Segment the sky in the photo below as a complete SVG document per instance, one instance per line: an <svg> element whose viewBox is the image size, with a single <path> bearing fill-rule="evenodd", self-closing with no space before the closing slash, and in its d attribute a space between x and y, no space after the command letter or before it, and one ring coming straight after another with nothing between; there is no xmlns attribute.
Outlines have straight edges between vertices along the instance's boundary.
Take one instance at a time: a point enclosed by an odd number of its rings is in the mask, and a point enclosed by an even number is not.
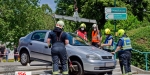
<svg viewBox="0 0 150 75"><path fill-rule="evenodd" d="M54 0L40 0L40 5L44 4L48 4L51 8L54 13L56 9L56 3L54 3Z"/></svg>

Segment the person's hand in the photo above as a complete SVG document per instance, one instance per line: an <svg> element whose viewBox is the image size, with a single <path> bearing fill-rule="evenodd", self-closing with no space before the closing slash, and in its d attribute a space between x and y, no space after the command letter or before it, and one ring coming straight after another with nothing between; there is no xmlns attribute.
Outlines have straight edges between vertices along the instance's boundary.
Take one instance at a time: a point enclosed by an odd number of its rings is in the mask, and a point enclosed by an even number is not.
<svg viewBox="0 0 150 75"><path fill-rule="evenodd" d="M100 42L96 43L100 46L101 46L101 43Z"/></svg>
<svg viewBox="0 0 150 75"><path fill-rule="evenodd" d="M51 48L51 44L49 44L48 47Z"/></svg>
<svg viewBox="0 0 150 75"><path fill-rule="evenodd" d="M116 52L110 52L114 55Z"/></svg>
<svg viewBox="0 0 150 75"><path fill-rule="evenodd" d="M102 47L105 45L101 44L101 48Z"/></svg>

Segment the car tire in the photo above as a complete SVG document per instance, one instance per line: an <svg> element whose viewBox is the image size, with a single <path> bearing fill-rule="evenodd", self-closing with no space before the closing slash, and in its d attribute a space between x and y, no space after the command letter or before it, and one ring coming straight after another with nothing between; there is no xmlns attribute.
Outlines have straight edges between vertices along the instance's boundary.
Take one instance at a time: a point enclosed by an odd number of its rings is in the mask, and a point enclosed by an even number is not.
<svg viewBox="0 0 150 75"><path fill-rule="evenodd" d="M72 73L69 69L69 75L84 75L84 71L82 66L81 65L78 61L72 61L72 65L77 65L78 67L78 71L72 71Z"/></svg>
<svg viewBox="0 0 150 75"><path fill-rule="evenodd" d="M105 75L107 73L100 73L97 75Z"/></svg>
<svg viewBox="0 0 150 75"><path fill-rule="evenodd" d="M28 53L29 52L24 51L22 53L21 51L20 59L20 63L24 66L26 66L29 62L30 64L30 58L29 60L30 57Z"/></svg>
<svg viewBox="0 0 150 75"><path fill-rule="evenodd" d="M106 73L109 75L112 75L113 72L111 71Z"/></svg>

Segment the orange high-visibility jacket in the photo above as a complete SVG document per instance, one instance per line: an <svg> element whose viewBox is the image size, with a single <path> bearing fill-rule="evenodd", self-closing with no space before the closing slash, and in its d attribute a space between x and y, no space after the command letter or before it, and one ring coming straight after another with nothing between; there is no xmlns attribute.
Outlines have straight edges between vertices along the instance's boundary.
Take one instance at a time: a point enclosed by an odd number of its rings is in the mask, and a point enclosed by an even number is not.
<svg viewBox="0 0 150 75"><path fill-rule="evenodd" d="M98 43L99 42L101 41L98 39L98 32L96 31L92 31L92 42Z"/></svg>

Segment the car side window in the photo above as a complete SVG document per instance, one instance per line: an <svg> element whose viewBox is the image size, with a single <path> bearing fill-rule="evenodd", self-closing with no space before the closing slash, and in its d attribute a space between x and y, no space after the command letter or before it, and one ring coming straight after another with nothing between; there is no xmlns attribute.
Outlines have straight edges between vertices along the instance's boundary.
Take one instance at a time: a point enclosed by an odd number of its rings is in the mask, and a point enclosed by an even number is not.
<svg viewBox="0 0 150 75"><path fill-rule="evenodd" d="M37 41L44 42L45 37L46 33L47 32L37 32L33 33L33 34L31 38L31 40L36 40Z"/></svg>

